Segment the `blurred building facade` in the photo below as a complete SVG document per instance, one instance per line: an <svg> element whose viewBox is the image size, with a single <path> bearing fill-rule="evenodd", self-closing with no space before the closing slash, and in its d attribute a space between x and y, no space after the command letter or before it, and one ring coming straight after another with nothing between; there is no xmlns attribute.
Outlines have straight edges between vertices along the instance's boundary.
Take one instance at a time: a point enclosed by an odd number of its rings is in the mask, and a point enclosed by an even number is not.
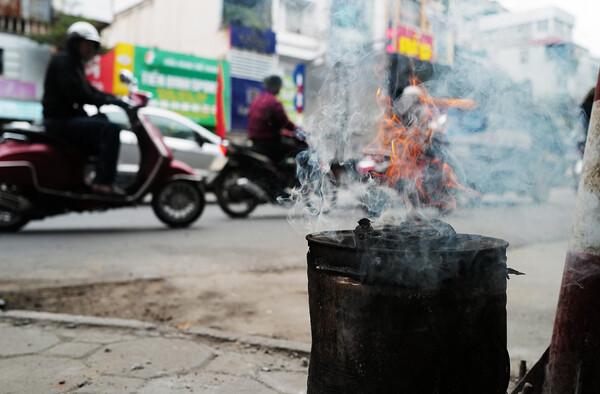
<svg viewBox="0 0 600 394"><path fill-rule="evenodd" d="M9 0L0 2L0 121L13 120L28 120L39 119L41 114L41 107L39 103L43 92L43 81L46 65L51 55L52 50L49 46L39 44L27 37L33 34L43 34L49 31L52 18L52 2L48 0Z"/></svg>
<svg viewBox="0 0 600 394"><path fill-rule="evenodd" d="M437 64L452 65L454 56L454 41L455 35L449 16L450 0L384 0L380 6L381 14L376 17L383 21L387 39L386 50L389 54L398 54Z"/></svg>
<svg viewBox="0 0 600 394"><path fill-rule="evenodd" d="M313 64L307 87L308 104L306 113L311 115L316 112L313 118L319 120L308 126L314 131L326 135L325 139L336 142L334 152L326 152L338 161L361 155L361 150L372 136L372 131L377 129L380 113L377 92L397 96L410 82L410 76L416 74L423 80L430 79L438 66L448 67L452 64L454 47L452 29L448 17L448 2L444 0L328 0L329 5L326 9L328 21L325 52Z"/></svg>
<svg viewBox="0 0 600 394"><path fill-rule="evenodd" d="M320 89L319 73L343 56L345 45L355 39L381 54L405 56L428 62L452 63L454 45L447 14L448 0L375 0L367 2L360 0L217 0L197 2L177 0L143 0L117 13L111 25L103 31L104 46L111 47L122 42L174 51L202 57L228 60L230 67L232 98L232 121L234 129L243 129L249 104L262 87L260 82L265 76L274 73L284 76L286 88L281 97L286 107L298 121L300 113L313 104L311 99Z"/></svg>
<svg viewBox="0 0 600 394"><path fill-rule="evenodd" d="M455 0L453 16L457 27L457 47L460 55L486 62L499 68L506 73L517 83L525 86L536 99L547 101L555 101L565 98L579 102L594 84L600 63L599 59L593 57L588 50L574 43L573 32L576 20L572 15L556 7L548 7L521 12L511 13L493 0ZM470 8L469 12L463 11Z"/></svg>
<svg viewBox="0 0 600 394"><path fill-rule="evenodd" d="M282 99L292 114L298 117L303 109L301 103L296 103L298 90L303 90L302 76L297 82L293 77L304 72L298 66L311 62L324 51L323 37L326 26L324 3L310 0L215 0L208 2L155 0L139 2L117 13L111 26L103 31L103 39L106 46L111 47L121 42L173 51L213 59L222 59L229 62L231 82L231 119L233 129L241 130L245 129L249 104L262 88L262 80L271 73L284 76L286 87L282 93Z"/></svg>

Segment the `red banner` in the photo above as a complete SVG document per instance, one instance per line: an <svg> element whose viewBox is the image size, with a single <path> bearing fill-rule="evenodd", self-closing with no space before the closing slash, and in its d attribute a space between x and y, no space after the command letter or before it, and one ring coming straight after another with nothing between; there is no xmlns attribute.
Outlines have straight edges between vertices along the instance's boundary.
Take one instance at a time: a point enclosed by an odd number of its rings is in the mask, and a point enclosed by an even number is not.
<svg viewBox="0 0 600 394"><path fill-rule="evenodd" d="M218 67L217 81L216 108L216 134L222 138L225 138L226 132L226 124L223 97L224 82L223 79L223 72L220 64Z"/></svg>
<svg viewBox="0 0 600 394"><path fill-rule="evenodd" d="M86 68L86 74L90 82L98 89L105 92L113 92L114 71L115 57L115 51L113 50L102 56L97 56Z"/></svg>

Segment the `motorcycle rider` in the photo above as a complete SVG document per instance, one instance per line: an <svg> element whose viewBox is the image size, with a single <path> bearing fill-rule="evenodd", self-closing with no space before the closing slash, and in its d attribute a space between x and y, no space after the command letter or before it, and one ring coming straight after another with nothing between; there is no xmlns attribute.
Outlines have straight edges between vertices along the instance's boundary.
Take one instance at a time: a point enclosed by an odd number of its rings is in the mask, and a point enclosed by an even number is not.
<svg viewBox="0 0 600 394"><path fill-rule="evenodd" d="M99 107L106 104L115 104L123 107L127 105L112 95L100 91L92 86L86 78L84 66L97 55L100 47L100 37L96 28L88 22L77 22L69 27L64 50L54 55L47 68L44 84L44 92L42 101L45 126L48 132L83 150L87 154L97 156L96 177L91 187L93 192L103 194L124 194L114 184L120 147L119 135L121 127L100 116L89 117L83 108L84 104L91 104Z"/></svg>
<svg viewBox="0 0 600 394"><path fill-rule="evenodd" d="M296 130L296 125L290 121L281 103L277 100L277 96L282 88L283 82L279 76L273 75L264 79L264 92L259 95L252 103L249 109L248 135L254 146L257 150L266 155L275 163L279 163L286 154L287 150L281 139L281 133L283 129L292 130Z"/></svg>

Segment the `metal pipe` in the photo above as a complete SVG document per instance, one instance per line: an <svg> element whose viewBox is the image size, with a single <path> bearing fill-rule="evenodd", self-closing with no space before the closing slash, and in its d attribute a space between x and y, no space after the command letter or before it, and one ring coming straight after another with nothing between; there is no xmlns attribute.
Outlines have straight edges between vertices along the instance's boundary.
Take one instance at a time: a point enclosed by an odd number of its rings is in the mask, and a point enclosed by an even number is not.
<svg viewBox="0 0 600 394"><path fill-rule="evenodd" d="M544 394L567 394L600 393L600 77L599 75L584 157L584 167L578 191L575 221L572 229L569 250L566 259L550 351L548 371L544 388Z"/></svg>

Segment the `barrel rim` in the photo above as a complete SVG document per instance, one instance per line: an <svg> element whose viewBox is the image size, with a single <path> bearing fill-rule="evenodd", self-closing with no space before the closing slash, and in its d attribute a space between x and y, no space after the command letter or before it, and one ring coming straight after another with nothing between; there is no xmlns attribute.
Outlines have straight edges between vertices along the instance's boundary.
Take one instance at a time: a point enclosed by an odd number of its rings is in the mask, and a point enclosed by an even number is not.
<svg viewBox="0 0 600 394"><path fill-rule="evenodd" d="M370 251L385 253L396 253L412 249L409 247L393 249L372 245L365 246L357 244L355 245L346 245L328 235L333 233L342 238L347 238L354 237L354 232L350 230L340 230L338 231L325 231L308 234L306 237L310 248L314 246L346 250L352 250L357 252ZM457 233L453 238L459 241L461 237L466 240L480 241L480 245L471 248L443 247L448 245L444 242L439 242L439 238L430 241L424 240L423 245L427 247L430 252L476 252L488 250L502 249L507 249L510 244L508 241L498 238L485 236L477 234L461 233Z"/></svg>

